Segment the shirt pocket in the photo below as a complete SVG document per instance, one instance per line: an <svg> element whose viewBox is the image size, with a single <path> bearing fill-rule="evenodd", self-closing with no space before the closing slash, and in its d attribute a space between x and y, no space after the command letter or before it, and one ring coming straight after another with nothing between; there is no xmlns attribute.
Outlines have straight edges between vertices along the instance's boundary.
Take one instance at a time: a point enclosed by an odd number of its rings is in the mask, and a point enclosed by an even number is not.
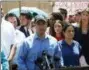
<svg viewBox="0 0 89 70"><path fill-rule="evenodd" d="M32 61L32 62L36 60L37 59L38 51L37 49L33 48L32 47L28 53L28 60Z"/></svg>

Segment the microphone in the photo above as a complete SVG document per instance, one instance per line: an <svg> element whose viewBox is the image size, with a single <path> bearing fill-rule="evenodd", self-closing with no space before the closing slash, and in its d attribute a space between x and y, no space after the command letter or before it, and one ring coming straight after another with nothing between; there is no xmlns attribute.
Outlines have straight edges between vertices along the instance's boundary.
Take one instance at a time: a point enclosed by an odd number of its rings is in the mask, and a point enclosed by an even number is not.
<svg viewBox="0 0 89 70"><path fill-rule="evenodd" d="M45 59L46 63L47 63L48 69L51 69L50 64L46 51L42 51L44 52L42 54Z"/></svg>
<svg viewBox="0 0 89 70"><path fill-rule="evenodd" d="M41 56L36 59L35 63L40 69L41 70L49 70L53 68L54 68L53 62L53 58L49 55L48 55L47 51L43 51Z"/></svg>
<svg viewBox="0 0 89 70"><path fill-rule="evenodd" d="M44 67L43 63L43 59L40 57L39 56L35 62L36 65L42 70L43 70L43 65Z"/></svg>

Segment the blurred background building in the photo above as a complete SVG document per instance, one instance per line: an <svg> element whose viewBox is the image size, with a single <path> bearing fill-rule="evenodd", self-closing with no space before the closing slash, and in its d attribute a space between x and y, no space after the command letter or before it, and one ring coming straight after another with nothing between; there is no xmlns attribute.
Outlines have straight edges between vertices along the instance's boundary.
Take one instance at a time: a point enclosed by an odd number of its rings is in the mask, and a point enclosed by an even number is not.
<svg viewBox="0 0 89 70"><path fill-rule="evenodd" d="M49 14L50 13L53 11L55 12L58 11L58 8L66 8L68 12L68 14L73 14L76 9L83 9L87 7L89 3L88 1L84 1L83 3L83 1L77 2L78 1L72 2L74 1L70 2L67 2L66 0L66 2L59 0L59 2L58 2L54 0L40 1L37 0L33 1L35 0L31 1L8 1L4 0L6 1L2 1L2 5L3 7L4 13L6 13L10 10L14 8L18 8L19 7L20 9L21 6L32 7L36 7L40 9Z"/></svg>

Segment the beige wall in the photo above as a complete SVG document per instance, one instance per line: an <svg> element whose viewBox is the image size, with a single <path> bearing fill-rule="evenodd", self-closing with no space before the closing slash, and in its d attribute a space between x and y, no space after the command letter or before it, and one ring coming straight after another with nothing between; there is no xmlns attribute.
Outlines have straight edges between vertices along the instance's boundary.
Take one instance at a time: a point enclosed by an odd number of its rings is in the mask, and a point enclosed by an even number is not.
<svg viewBox="0 0 89 70"><path fill-rule="evenodd" d="M19 2L2 2L2 6L5 14L6 13L11 9L14 8L19 7Z"/></svg>
<svg viewBox="0 0 89 70"><path fill-rule="evenodd" d="M7 13L10 9L22 6L32 7L36 7L48 13L52 12L52 6L50 2L36 2L24 1L20 2L18 1L10 2L12 1L8 1L6 2L2 2L2 6L3 6L4 13Z"/></svg>

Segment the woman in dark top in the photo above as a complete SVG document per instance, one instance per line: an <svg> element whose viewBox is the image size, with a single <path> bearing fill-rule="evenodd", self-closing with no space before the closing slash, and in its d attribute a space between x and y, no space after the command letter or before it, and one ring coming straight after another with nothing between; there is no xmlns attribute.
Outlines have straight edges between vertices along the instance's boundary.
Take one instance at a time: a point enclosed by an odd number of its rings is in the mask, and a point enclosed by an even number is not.
<svg viewBox="0 0 89 70"><path fill-rule="evenodd" d="M59 41L58 44L58 45L61 49L64 63L64 66L79 66L80 65L79 61L80 55L81 47L79 43L77 41L73 40L74 35L75 31L74 33L74 27L71 25L66 25L65 27L64 25L63 32L64 36L64 40Z"/></svg>
<svg viewBox="0 0 89 70"><path fill-rule="evenodd" d="M63 29L63 24L61 20L56 20L54 24L54 28L52 32L55 32L51 35L57 39L57 41L61 40L65 37L63 37L63 31L62 33Z"/></svg>
<svg viewBox="0 0 89 70"><path fill-rule="evenodd" d="M81 16L81 20L80 27L79 28L75 28L75 35L74 39L78 41L82 47L82 52L85 57L87 63L89 66L89 10L86 9L82 11Z"/></svg>

